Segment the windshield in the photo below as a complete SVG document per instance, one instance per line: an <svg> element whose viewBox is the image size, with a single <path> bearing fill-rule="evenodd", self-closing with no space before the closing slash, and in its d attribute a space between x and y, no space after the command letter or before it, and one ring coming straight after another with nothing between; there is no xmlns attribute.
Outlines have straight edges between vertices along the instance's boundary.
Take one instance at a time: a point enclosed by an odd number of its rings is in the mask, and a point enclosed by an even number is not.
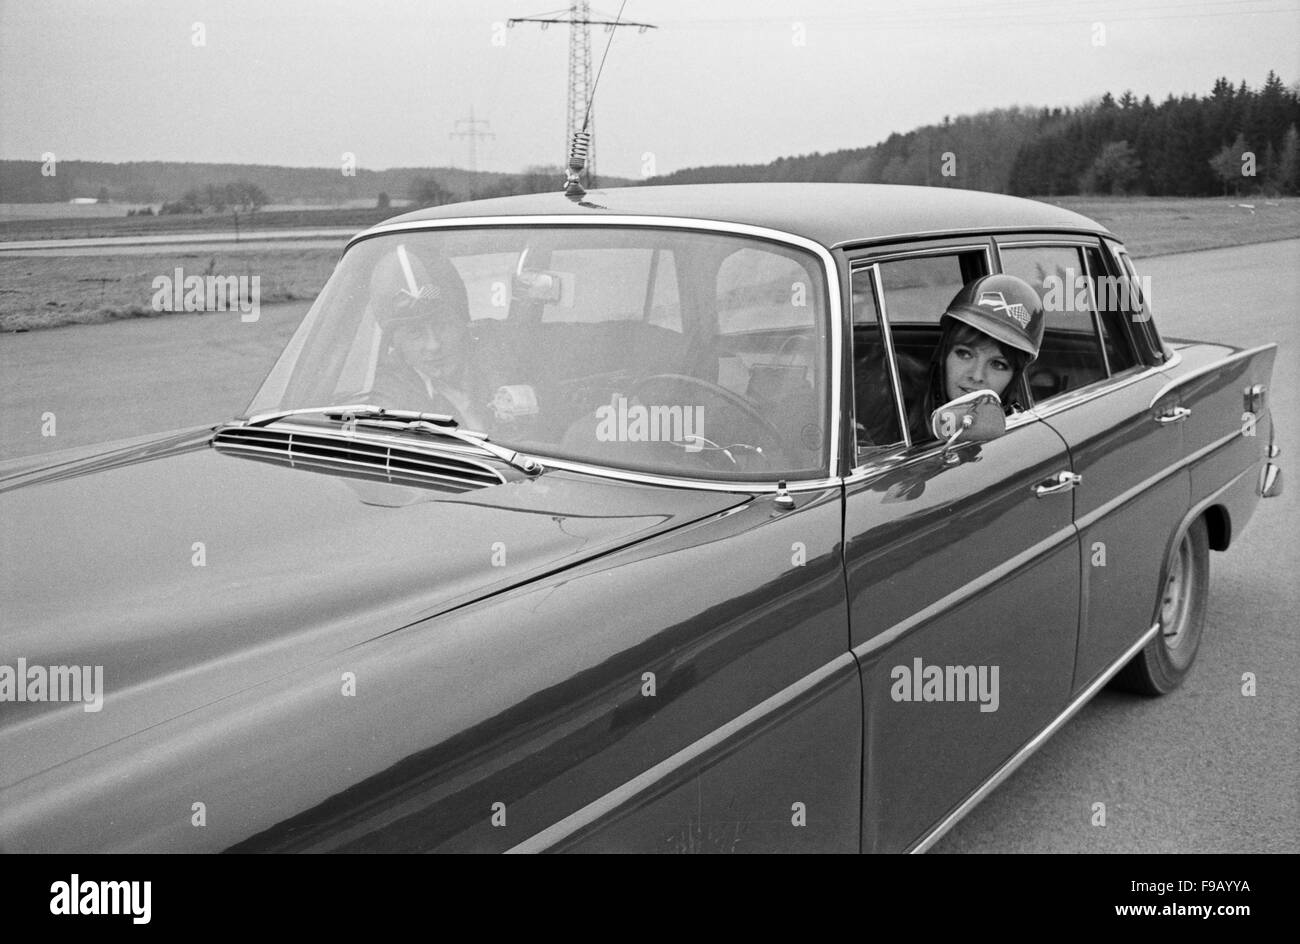
<svg viewBox="0 0 1300 944"><path fill-rule="evenodd" d="M491 440L534 455L668 475L759 480L816 476L826 467L829 345L826 286L821 264L813 254L778 243L730 235L649 227L487 227L400 232L364 239L349 249L247 411L247 415L322 405L358 404L452 415L466 429L485 432Z"/></svg>

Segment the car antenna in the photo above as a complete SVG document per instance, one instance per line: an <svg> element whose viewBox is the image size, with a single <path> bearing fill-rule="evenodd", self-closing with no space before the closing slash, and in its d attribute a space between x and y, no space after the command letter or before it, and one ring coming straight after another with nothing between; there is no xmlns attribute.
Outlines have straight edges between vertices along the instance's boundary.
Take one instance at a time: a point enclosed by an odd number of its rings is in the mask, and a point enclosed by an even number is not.
<svg viewBox="0 0 1300 944"><path fill-rule="evenodd" d="M581 204L587 192L581 185L580 176L585 167L590 147L591 135L588 129L595 94L612 41L619 25L628 0L623 0L612 26L607 27L610 34L586 103L582 128L574 131L570 149L563 192L572 201Z"/></svg>

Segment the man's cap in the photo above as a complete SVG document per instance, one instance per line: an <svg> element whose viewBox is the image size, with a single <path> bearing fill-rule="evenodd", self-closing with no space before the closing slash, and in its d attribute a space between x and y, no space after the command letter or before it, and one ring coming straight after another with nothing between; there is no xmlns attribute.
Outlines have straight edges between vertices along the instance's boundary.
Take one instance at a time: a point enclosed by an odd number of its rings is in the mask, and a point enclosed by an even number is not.
<svg viewBox="0 0 1300 944"><path fill-rule="evenodd" d="M382 328L388 328L404 322L430 321L466 324L470 321L466 288L454 265L440 256L419 257L404 244L399 244L395 249L385 254L376 264L371 274L370 295L372 309Z"/></svg>

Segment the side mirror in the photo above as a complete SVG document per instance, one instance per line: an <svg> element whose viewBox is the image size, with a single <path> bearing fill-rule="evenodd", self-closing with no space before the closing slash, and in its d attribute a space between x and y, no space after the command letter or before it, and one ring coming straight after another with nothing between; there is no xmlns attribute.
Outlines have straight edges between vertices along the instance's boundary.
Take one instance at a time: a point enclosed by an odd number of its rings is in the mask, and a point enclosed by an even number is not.
<svg viewBox="0 0 1300 944"><path fill-rule="evenodd" d="M1000 399L993 390L985 389L971 392L941 405L932 412L929 424L935 437L945 441L944 457L948 461L956 461L948 450L958 442L987 442L1005 435L1006 423Z"/></svg>

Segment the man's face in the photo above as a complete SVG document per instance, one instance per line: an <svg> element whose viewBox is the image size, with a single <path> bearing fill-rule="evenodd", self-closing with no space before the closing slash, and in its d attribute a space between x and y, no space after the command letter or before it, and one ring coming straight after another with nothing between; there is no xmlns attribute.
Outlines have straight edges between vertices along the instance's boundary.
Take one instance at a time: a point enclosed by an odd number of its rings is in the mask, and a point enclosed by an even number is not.
<svg viewBox="0 0 1300 944"><path fill-rule="evenodd" d="M1012 377L1013 367L996 343L986 338L973 338L953 345L944 362L946 388L949 399L954 399L966 393L981 389L991 389L1001 397Z"/></svg>
<svg viewBox="0 0 1300 944"><path fill-rule="evenodd" d="M462 366L461 359L463 348L463 329L454 322L431 318L421 318L401 321L391 327L391 343L404 363L431 378L446 378L457 372Z"/></svg>

